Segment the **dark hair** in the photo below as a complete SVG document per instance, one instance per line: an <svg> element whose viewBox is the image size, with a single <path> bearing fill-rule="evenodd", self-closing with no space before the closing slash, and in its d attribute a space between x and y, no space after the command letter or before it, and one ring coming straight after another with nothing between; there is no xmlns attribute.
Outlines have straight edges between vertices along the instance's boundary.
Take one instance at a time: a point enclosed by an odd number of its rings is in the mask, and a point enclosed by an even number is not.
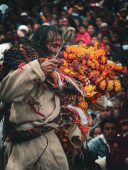
<svg viewBox="0 0 128 170"><path fill-rule="evenodd" d="M119 74L117 73L115 73L115 76L119 76L117 77L121 78ZM110 45L111 46L110 44L106 44L106 45Z"/></svg>
<svg viewBox="0 0 128 170"><path fill-rule="evenodd" d="M61 35L62 31L58 29L55 27L46 26L42 26L38 28L34 34L30 42L26 43L28 42L24 41L24 45L22 46L21 46L18 44L16 44L10 48L11 49L5 51L4 56L4 62L5 60L4 67L6 68L5 71L4 76L8 74L8 72L12 69L17 69L20 63L21 64L23 61L26 65L29 61L29 58L32 62L32 60L37 59L41 56L43 56L42 51L43 49L43 53L48 54L47 43L48 36L51 36L51 41L54 40L54 36L58 36L56 35L59 34ZM25 54L21 49L22 47L24 51L25 49Z"/></svg>
<svg viewBox="0 0 128 170"><path fill-rule="evenodd" d="M97 35L93 35L91 38L91 39L95 37L99 40L99 37Z"/></svg>
<svg viewBox="0 0 128 170"><path fill-rule="evenodd" d="M102 41L103 37L108 37L109 39L110 40L111 40L110 36L107 34L103 34L101 38Z"/></svg>
<svg viewBox="0 0 128 170"><path fill-rule="evenodd" d="M122 20L120 20L119 23L119 25L126 25L126 23Z"/></svg>
<svg viewBox="0 0 128 170"><path fill-rule="evenodd" d="M43 5L41 9L44 9L42 8L47 7L48 9L48 6L47 5Z"/></svg>
<svg viewBox="0 0 128 170"><path fill-rule="evenodd" d="M127 87L123 84L122 83L121 88L122 88L126 91L124 92L127 92Z"/></svg>
<svg viewBox="0 0 128 170"><path fill-rule="evenodd" d="M106 123L113 123L117 128L118 130L119 124L119 123L117 119L112 117L108 117L104 118L100 123L100 126L103 132L104 127Z"/></svg>
<svg viewBox="0 0 128 170"><path fill-rule="evenodd" d="M125 149L127 153L128 156L128 137L126 136L127 137L118 136L114 138L113 143L113 144L116 143L121 149Z"/></svg>
<svg viewBox="0 0 128 170"><path fill-rule="evenodd" d="M128 98L124 100L122 108L124 109L122 110L127 110L127 116L128 114Z"/></svg>
<svg viewBox="0 0 128 170"><path fill-rule="evenodd" d="M119 125L122 127L126 125L128 125L128 121L124 121Z"/></svg>
<svg viewBox="0 0 128 170"><path fill-rule="evenodd" d="M125 110L121 111L117 118L119 122L120 121L126 119L128 119L128 110Z"/></svg>
<svg viewBox="0 0 128 170"><path fill-rule="evenodd" d="M37 29L32 37L32 39L30 41L30 46L36 50L36 51L47 54L49 53L47 48L47 44L48 38L49 37L53 38L50 40L52 41L54 40L54 36L55 36L59 35L57 34L62 35L62 30L61 30L57 28L56 27L43 25L44 26L41 26L38 28Z"/></svg>
<svg viewBox="0 0 128 170"><path fill-rule="evenodd" d="M97 128L101 128L99 124L98 124L95 126L94 127L92 130L92 136L94 134L94 130Z"/></svg>
<svg viewBox="0 0 128 170"><path fill-rule="evenodd" d="M99 16L98 15L95 19L96 22L97 18L100 18L102 21L102 17Z"/></svg>
<svg viewBox="0 0 128 170"><path fill-rule="evenodd" d="M4 31L4 35L6 35L7 32L9 32L13 33L11 29L8 29Z"/></svg>
<svg viewBox="0 0 128 170"><path fill-rule="evenodd" d="M86 26L84 24L80 24L79 28L80 27L84 27L86 30Z"/></svg>

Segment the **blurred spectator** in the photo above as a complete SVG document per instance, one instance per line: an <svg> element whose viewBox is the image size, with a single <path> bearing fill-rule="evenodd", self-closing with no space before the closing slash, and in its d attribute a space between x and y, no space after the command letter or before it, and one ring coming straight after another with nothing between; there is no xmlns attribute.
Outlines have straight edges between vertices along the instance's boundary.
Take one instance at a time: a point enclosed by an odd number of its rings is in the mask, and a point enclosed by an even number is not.
<svg viewBox="0 0 128 170"><path fill-rule="evenodd" d="M13 34L12 30L5 30L4 35L4 39L1 40L1 43L9 43L13 44Z"/></svg>
<svg viewBox="0 0 128 170"><path fill-rule="evenodd" d="M102 34L101 41L102 42L105 44L108 44L109 43L111 39L109 35L108 34L104 34L103 36Z"/></svg>
<svg viewBox="0 0 128 170"><path fill-rule="evenodd" d="M128 133L128 121L124 121L119 125L121 126L120 131L120 135L123 136L127 133Z"/></svg>
<svg viewBox="0 0 128 170"><path fill-rule="evenodd" d="M113 45L112 47L111 43L108 43L107 45L106 43L107 55L110 60L115 62L116 60L116 54L113 50Z"/></svg>
<svg viewBox="0 0 128 170"><path fill-rule="evenodd" d="M114 46L116 52L118 52L121 48L120 40L118 34L113 34L111 40L111 41Z"/></svg>
<svg viewBox="0 0 128 170"><path fill-rule="evenodd" d="M122 81L122 79L120 75L116 73L113 79L116 80L120 80L121 83Z"/></svg>
<svg viewBox="0 0 128 170"><path fill-rule="evenodd" d="M106 157L99 159L95 161L99 166L100 164L100 168L103 170L126 170L128 169L128 165L126 161L126 160L128 157L128 144L127 146L128 141L128 137L122 137L118 136L114 139L113 144L111 148L110 154Z"/></svg>
<svg viewBox="0 0 128 170"><path fill-rule="evenodd" d="M39 15L38 17L38 12L36 8L34 6L31 10L31 15L30 19L32 22L34 26L34 24L38 24L42 25L44 21L43 21L42 17L41 19Z"/></svg>
<svg viewBox="0 0 128 170"><path fill-rule="evenodd" d="M96 17L96 22L95 20L96 27L97 28L95 28L97 33L99 33L100 29L100 26L102 22L103 22L101 17Z"/></svg>
<svg viewBox="0 0 128 170"><path fill-rule="evenodd" d="M82 20L82 24L85 25L86 29L87 28L90 22L90 19L89 18L85 18L85 16Z"/></svg>
<svg viewBox="0 0 128 170"><path fill-rule="evenodd" d="M123 85L122 84L121 89L119 93L119 98L121 102L121 109L123 104L123 103L127 97L127 88Z"/></svg>
<svg viewBox="0 0 128 170"><path fill-rule="evenodd" d="M97 36L92 36L90 45L93 46L94 46L95 42L99 42L99 40Z"/></svg>
<svg viewBox="0 0 128 170"><path fill-rule="evenodd" d="M6 29L9 28L12 23L11 19L8 17L7 16L4 20L4 26Z"/></svg>
<svg viewBox="0 0 128 170"><path fill-rule="evenodd" d="M112 144L113 140L117 135L118 129L118 125L119 127L117 120L115 118L109 117L107 118L105 118L100 124L100 126L102 130L102 134L91 140L88 144L89 150L93 152L97 155L97 158L103 157L108 155L109 152L110 154L110 148Z"/></svg>
<svg viewBox="0 0 128 170"><path fill-rule="evenodd" d="M66 31L68 29L67 26L63 25L61 25L60 28L62 31Z"/></svg>
<svg viewBox="0 0 128 170"><path fill-rule="evenodd" d="M125 121L128 121L128 110L124 110L122 111L121 111L117 118L120 124L121 123Z"/></svg>
<svg viewBox="0 0 128 170"><path fill-rule="evenodd" d="M92 15L91 12L87 11L85 14L85 17L89 19L89 23L92 19Z"/></svg>
<svg viewBox="0 0 128 170"><path fill-rule="evenodd" d="M88 25L87 30L87 31L90 35L92 38L94 36L95 30L94 26L92 25Z"/></svg>
<svg viewBox="0 0 128 170"><path fill-rule="evenodd" d="M107 12L108 11L102 8L99 8L99 15L102 19L103 22L107 22L109 25L111 21L111 19L109 16L109 13Z"/></svg>
<svg viewBox="0 0 128 170"><path fill-rule="evenodd" d="M80 41L81 39L85 42L87 46L90 44L91 40L91 38L89 34L87 33L86 28L84 25L80 25L79 28L79 32L77 34L76 39L77 43L79 39Z"/></svg>
<svg viewBox="0 0 128 170"><path fill-rule="evenodd" d="M102 133L100 126L97 125L94 129L93 132L92 136L93 134L93 138L95 138L100 135L101 135L101 131Z"/></svg>
<svg viewBox="0 0 128 170"><path fill-rule="evenodd" d="M22 31L25 36L27 35L25 34L27 34L29 30L27 26L25 25L20 25L18 29L18 31Z"/></svg>
<svg viewBox="0 0 128 170"><path fill-rule="evenodd" d="M128 90L128 70L124 75L124 84Z"/></svg>
<svg viewBox="0 0 128 170"><path fill-rule="evenodd" d="M101 135L102 131L100 126L97 124L96 125L90 128L89 131L89 137L87 139L88 144L90 141L91 140L94 138L95 138L100 135Z"/></svg>
<svg viewBox="0 0 128 170"><path fill-rule="evenodd" d="M68 15L67 11L63 10L61 10L60 17L61 19L69 17L68 16Z"/></svg>
<svg viewBox="0 0 128 170"><path fill-rule="evenodd" d="M76 25L78 29L80 25L80 20L76 18L74 18L75 25Z"/></svg>
<svg viewBox="0 0 128 170"><path fill-rule="evenodd" d="M121 9L120 12L120 20L123 20L125 23L127 20L127 10L125 9Z"/></svg>
<svg viewBox="0 0 128 170"><path fill-rule="evenodd" d="M120 114L121 110L121 104L119 100L114 97L109 100L112 102L113 106L113 111L116 115L117 116Z"/></svg>
<svg viewBox="0 0 128 170"><path fill-rule="evenodd" d="M115 60L119 63L122 63L124 67L125 65L128 69L128 40L123 40L122 46L121 50L117 53L117 60Z"/></svg>
<svg viewBox="0 0 128 170"><path fill-rule="evenodd" d="M49 12L49 9L47 5L43 5L45 6L42 6L41 10L42 14L42 18L44 22L48 22L47 21L45 17L46 13Z"/></svg>
<svg viewBox="0 0 128 170"><path fill-rule="evenodd" d="M110 28L109 30L109 27L107 23L101 23L100 28L100 32L98 36L101 41L101 37L104 35L108 35L111 39L111 35L112 35Z"/></svg>
<svg viewBox="0 0 128 170"><path fill-rule="evenodd" d="M69 20L67 18L63 18L63 22L65 26L70 26Z"/></svg>
<svg viewBox="0 0 128 170"><path fill-rule="evenodd" d="M105 110L99 111L99 114L97 115L98 121L99 124L104 118L112 116L110 117L116 117L116 115L113 110L113 106L112 102L108 100L107 108Z"/></svg>
<svg viewBox="0 0 128 170"><path fill-rule="evenodd" d="M127 35L128 29L126 26L126 22L125 22L122 20L119 21L118 33L120 40L120 41L122 44L124 40L126 35Z"/></svg>
<svg viewBox="0 0 128 170"><path fill-rule="evenodd" d="M60 18L58 21L58 26L64 25L64 23L63 19Z"/></svg>
<svg viewBox="0 0 128 170"><path fill-rule="evenodd" d="M113 34L118 32L118 21L113 21L112 23L111 30Z"/></svg>
<svg viewBox="0 0 128 170"><path fill-rule="evenodd" d="M52 16L48 11L45 15L45 17L48 23L49 23L49 25L52 20Z"/></svg>
<svg viewBox="0 0 128 170"><path fill-rule="evenodd" d="M34 25L32 21L33 20L30 20L27 13L25 12L24 12L20 14L20 20L21 24L19 25L26 25L26 26L30 24L32 27Z"/></svg>
<svg viewBox="0 0 128 170"><path fill-rule="evenodd" d="M89 115L90 113L91 119L92 117L92 122L91 127L95 126L97 123L97 116L96 112L92 111L94 110L89 109L87 111Z"/></svg>

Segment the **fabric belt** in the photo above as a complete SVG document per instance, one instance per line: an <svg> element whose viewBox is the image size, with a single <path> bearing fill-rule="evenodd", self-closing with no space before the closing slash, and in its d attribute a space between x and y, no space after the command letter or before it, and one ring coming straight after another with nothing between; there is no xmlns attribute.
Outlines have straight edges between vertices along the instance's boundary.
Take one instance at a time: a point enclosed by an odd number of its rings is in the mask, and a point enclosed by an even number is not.
<svg viewBox="0 0 128 170"><path fill-rule="evenodd" d="M31 123L26 123L18 125L13 125L13 127L17 130L19 130L23 128L34 128L34 125Z"/></svg>

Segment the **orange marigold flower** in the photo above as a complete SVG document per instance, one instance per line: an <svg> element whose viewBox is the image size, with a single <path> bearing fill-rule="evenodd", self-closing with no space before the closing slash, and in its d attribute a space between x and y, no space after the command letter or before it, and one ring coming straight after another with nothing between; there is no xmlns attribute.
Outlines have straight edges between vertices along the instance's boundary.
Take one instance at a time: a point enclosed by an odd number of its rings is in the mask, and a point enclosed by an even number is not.
<svg viewBox="0 0 128 170"><path fill-rule="evenodd" d="M102 75L105 79L107 73L104 71L103 70Z"/></svg>
<svg viewBox="0 0 128 170"><path fill-rule="evenodd" d="M78 99L78 101L79 103L83 101L83 97L79 96Z"/></svg>
<svg viewBox="0 0 128 170"><path fill-rule="evenodd" d="M82 108L82 109L86 109L87 111L88 107L88 103L84 101L83 101L79 103L78 102L78 106Z"/></svg>
<svg viewBox="0 0 128 170"><path fill-rule="evenodd" d="M104 71L104 65L100 65L99 69L100 71Z"/></svg>
<svg viewBox="0 0 128 170"><path fill-rule="evenodd" d="M93 62L91 65L92 70L93 69L95 69L95 66Z"/></svg>
<svg viewBox="0 0 128 170"><path fill-rule="evenodd" d="M105 90L106 85L106 81L104 80L100 82L100 88L101 90Z"/></svg>
<svg viewBox="0 0 128 170"><path fill-rule="evenodd" d="M114 81L113 80L109 80L108 82L107 91L109 91L109 92L113 90Z"/></svg>
<svg viewBox="0 0 128 170"><path fill-rule="evenodd" d="M84 60L82 60L82 64L85 65L86 65L86 61Z"/></svg>
<svg viewBox="0 0 128 170"><path fill-rule="evenodd" d="M88 59L87 65L90 66L91 66L92 62L89 60Z"/></svg>
<svg viewBox="0 0 128 170"><path fill-rule="evenodd" d="M115 92L119 92L121 89L121 84L119 80L115 80L114 82L115 86Z"/></svg>
<svg viewBox="0 0 128 170"><path fill-rule="evenodd" d="M86 136L86 135L88 132L89 128L87 124L85 125L79 125L79 128L81 132L81 140L85 140Z"/></svg>

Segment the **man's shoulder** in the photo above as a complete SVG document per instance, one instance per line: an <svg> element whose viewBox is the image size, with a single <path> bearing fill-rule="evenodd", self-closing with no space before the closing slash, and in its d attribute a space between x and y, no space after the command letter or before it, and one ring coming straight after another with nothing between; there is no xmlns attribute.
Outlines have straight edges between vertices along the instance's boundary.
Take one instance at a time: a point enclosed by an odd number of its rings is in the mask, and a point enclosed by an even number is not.
<svg viewBox="0 0 128 170"><path fill-rule="evenodd" d="M96 143L98 143L96 144L101 143L102 139L101 140L101 135L97 136L97 137L92 139L88 144Z"/></svg>

